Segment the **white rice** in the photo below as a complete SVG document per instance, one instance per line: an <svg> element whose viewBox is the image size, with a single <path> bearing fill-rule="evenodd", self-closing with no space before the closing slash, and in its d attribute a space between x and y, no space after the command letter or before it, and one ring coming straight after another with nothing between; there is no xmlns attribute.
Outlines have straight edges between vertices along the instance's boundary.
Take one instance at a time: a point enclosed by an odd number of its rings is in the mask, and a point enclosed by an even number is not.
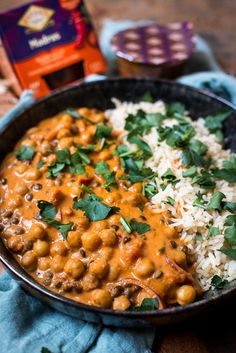
<svg viewBox="0 0 236 353"><path fill-rule="evenodd" d="M236 261L231 260L219 251L224 242L224 222L229 213L228 211L224 211L219 214L217 211L207 211L192 205L197 193L204 190L197 185L191 185L191 178L184 178L182 174L184 167L181 162L181 149L173 149L164 142L158 143L158 133L154 127L150 133L143 136L143 140L148 143L152 150L153 156L146 161L146 165L161 176L169 167L180 181L175 185L169 184L164 191L159 190L157 194L151 198L151 203L155 206L156 212L171 211L172 215L171 221L173 226L177 227L181 235L181 237L187 244L189 248L196 256L196 272L203 289L208 290L211 285L211 279L214 275L218 275L224 279L231 280L236 279ZM149 113L165 113L165 105L161 100L154 103L142 102L138 103L139 104L127 102L122 103L116 99L112 99L116 107L115 109L107 111L107 115L114 129L124 131L125 121L128 114L136 114L139 109ZM200 118L197 122L189 119L196 131L195 138L208 146L208 155L215 159L217 167L222 167L222 162L230 157L230 151L224 150L220 144L216 141L214 134L210 134L208 130L204 127L204 120ZM225 181L220 180L216 180L216 187L214 191L220 191L225 194L227 201L236 201L236 188ZM213 237L208 237L208 228L212 221L214 226L219 228L221 234ZM168 197L172 197L175 201L174 206L162 203ZM208 201L212 196L213 192L210 190L205 192L204 200ZM169 126L177 121L172 120L165 120L165 126ZM195 237L199 233L203 236L203 240L196 240ZM163 182L161 178L157 176L157 185ZM129 145L125 139L125 132L120 137ZM131 144L130 148L135 148Z"/></svg>

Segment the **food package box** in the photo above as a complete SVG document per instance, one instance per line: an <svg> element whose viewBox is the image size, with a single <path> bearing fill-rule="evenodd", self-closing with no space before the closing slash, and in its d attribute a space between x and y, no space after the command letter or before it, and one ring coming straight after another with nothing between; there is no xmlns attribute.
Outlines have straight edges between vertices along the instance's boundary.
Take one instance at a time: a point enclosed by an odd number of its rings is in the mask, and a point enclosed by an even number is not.
<svg viewBox="0 0 236 353"><path fill-rule="evenodd" d="M83 0L38 0L0 14L0 30L2 42L0 66L1 65L3 73L10 73L13 79L15 90L19 95L20 89L31 89L35 92L35 97L39 98L48 94L53 90L71 83L80 79L90 74L101 73L106 70L106 65L103 57L98 45L96 36L86 7ZM17 88L16 79L19 84Z"/></svg>

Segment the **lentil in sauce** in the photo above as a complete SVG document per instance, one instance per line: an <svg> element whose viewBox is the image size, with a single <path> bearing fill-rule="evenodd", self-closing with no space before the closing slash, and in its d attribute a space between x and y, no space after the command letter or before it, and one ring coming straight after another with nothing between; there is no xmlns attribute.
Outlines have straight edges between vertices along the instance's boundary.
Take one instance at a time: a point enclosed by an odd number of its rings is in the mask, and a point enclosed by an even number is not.
<svg viewBox="0 0 236 353"><path fill-rule="evenodd" d="M168 222L169 214L157 214L143 191L143 181L130 182L122 164L122 154L116 154L119 143L119 134L111 130L104 113L92 109L80 108L43 121L29 130L16 146L15 151L9 154L2 164L0 188L1 196L0 212L1 236L5 244L12 252L17 260L34 279L51 290L76 301L95 306L117 310L126 310L140 307L145 298L157 299L155 308L162 308L177 304L183 305L193 302L200 292L199 287L194 277L193 262L186 246L180 239L176 230Z"/></svg>

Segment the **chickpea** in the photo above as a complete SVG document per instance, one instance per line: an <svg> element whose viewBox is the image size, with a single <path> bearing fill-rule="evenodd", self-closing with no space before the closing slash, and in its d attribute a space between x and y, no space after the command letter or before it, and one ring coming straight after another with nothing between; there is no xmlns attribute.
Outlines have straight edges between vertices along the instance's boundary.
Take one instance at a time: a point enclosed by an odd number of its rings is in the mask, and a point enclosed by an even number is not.
<svg viewBox="0 0 236 353"><path fill-rule="evenodd" d="M81 236L80 232L76 231L71 231L68 233L67 240L67 241L70 247L73 248L79 248L81 245Z"/></svg>
<svg viewBox="0 0 236 353"><path fill-rule="evenodd" d="M32 224L32 225L29 231L28 230L28 235L29 239L35 240L38 239L42 239L44 238L46 234L45 230L42 225L38 224Z"/></svg>
<svg viewBox="0 0 236 353"><path fill-rule="evenodd" d="M92 299L93 305L104 308L110 308L112 303L112 299L110 294L107 290L101 289L94 289L92 293Z"/></svg>
<svg viewBox="0 0 236 353"><path fill-rule="evenodd" d="M105 149L101 151L98 155L98 160L101 161L105 161L111 158L112 158L112 153L107 149Z"/></svg>
<svg viewBox="0 0 236 353"><path fill-rule="evenodd" d="M112 192L106 197L105 201L109 204L111 204L119 200L121 197L120 193L118 191L114 191Z"/></svg>
<svg viewBox="0 0 236 353"><path fill-rule="evenodd" d="M27 169L27 165L22 163L20 164L15 167L15 171L19 174L23 174L26 170Z"/></svg>
<svg viewBox="0 0 236 353"><path fill-rule="evenodd" d="M81 191L80 185L78 184L73 184L71 187L71 192L72 194L77 196L80 195Z"/></svg>
<svg viewBox="0 0 236 353"><path fill-rule="evenodd" d="M104 229L108 228L108 224L107 220L101 220L103 221L98 221L93 224L93 229L97 231L102 231Z"/></svg>
<svg viewBox="0 0 236 353"><path fill-rule="evenodd" d="M36 141L29 139L27 139L23 141L22 144L23 145L35 147L37 145Z"/></svg>
<svg viewBox="0 0 236 353"><path fill-rule="evenodd" d="M82 278L81 283L82 286L84 291L89 291L95 289L99 287L100 283L99 279L94 275L90 273L88 273Z"/></svg>
<svg viewBox="0 0 236 353"><path fill-rule="evenodd" d="M137 193L141 193L142 191L142 183L136 183L132 185L129 189L129 191L131 191Z"/></svg>
<svg viewBox="0 0 236 353"><path fill-rule="evenodd" d="M81 136L82 144L87 144L92 142L93 141L94 133L93 135L90 131L86 130L85 130Z"/></svg>
<svg viewBox="0 0 236 353"><path fill-rule="evenodd" d="M180 266L184 268L184 266L185 268L187 263L186 260L186 254L182 251L180 250L176 250L174 260L175 258L175 262Z"/></svg>
<svg viewBox="0 0 236 353"><path fill-rule="evenodd" d="M48 255L50 250L50 246L49 246L48 242L38 239L35 243L34 242L33 249L34 251L38 257L43 257Z"/></svg>
<svg viewBox="0 0 236 353"><path fill-rule="evenodd" d="M16 185L14 189L14 190L16 193L17 194L21 196L23 196L27 193L29 189L28 188L25 184L21 182L22 183L16 184Z"/></svg>
<svg viewBox="0 0 236 353"><path fill-rule="evenodd" d="M145 278L149 277L154 271L154 266L152 262L147 258L141 258L143 259L139 259L136 264L134 270L135 275L139 276L137 277Z"/></svg>
<svg viewBox="0 0 236 353"><path fill-rule="evenodd" d="M19 195L14 195L14 198L10 198L7 202L7 206L11 209L14 209L18 207L22 206L23 202L22 197Z"/></svg>
<svg viewBox="0 0 236 353"><path fill-rule="evenodd" d="M41 171L37 169L31 168L32 169L28 169L28 170L25 174L25 179L28 181L35 181L39 179L42 175Z"/></svg>
<svg viewBox="0 0 236 353"><path fill-rule="evenodd" d="M168 239L172 239L177 237L178 235L176 229L174 227L168 226L169 227L165 227L164 231L165 235Z"/></svg>
<svg viewBox="0 0 236 353"><path fill-rule="evenodd" d="M105 229L100 232L100 236L104 245L107 246L111 246L111 247L116 245L117 243L117 238L116 233L114 229Z"/></svg>
<svg viewBox="0 0 236 353"><path fill-rule="evenodd" d="M62 210L62 214L65 216L72 216L74 213L71 207L64 207Z"/></svg>
<svg viewBox="0 0 236 353"><path fill-rule="evenodd" d="M22 251L24 247L24 243L21 240L20 236L14 235L15 236L11 236L7 241L7 244L8 248L12 250L12 251L17 253Z"/></svg>
<svg viewBox="0 0 236 353"><path fill-rule="evenodd" d="M54 204L58 204L64 197L64 193L61 193L63 192L57 189L53 189L55 190L50 190L48 197L49 202L53 203Z"/></svg>
<svg viewBox="0 0 236 353"><path fill-rule="evenodd" d="M114 251L115 250L111 247L109 247L105 246L107 247L102 247L99 253L100 255L100 257L105 258L103 259L108 260L112 258Z"/></svg>
<svg viewBox="0 0 236 353"><path fill-rule="evenodd" d="M90 225L90 222L88 218L84 216L80 217L78 217L76 221L77 226L79 230L84 231L88 229Z"/></svg>
<svg viewBox="0 0 236 353"><path fill-rule="evenodd" d="M70 275L75 279L76 279L80 278L84 270L84 267L83 262L76 258L71 258L66 262L65 267L64 269L66 273Z"/></svg>
<svg viewBox="0 0 236 353"><path fill-rule="evenodd" d="M17 234L19 235L24 233L24 229L22 227L16 226L10 226L5 229L4 230L3 234L5 237L9 237L13 235Z"/></svg>
<svg viewBox="0 0 236 353"><path fill-rule="evenodd" d="M125 295L120 295L122 296L119 296L115 298L114 297L113 304L113 309L116 310L127 310L130 306L131 304L129 300Z"/></svg>
<svg viewBox="0 0 236 353"><path fill-rule="evenodd" d="M101 279L102 278L104 278L107 274L109 270L109 265L106 260L105 260L102 258L98 259L97 259L90 264L89 268L89 272Z"/></svg>
<svg viewBox="0 0 236 353"><path fill-rule="evenodd" d="M45 271L49 269L51 264L51 261L49 257L41 257L40 259L39 257L38 264L38 268L43 271Z"/></svg>
<svg viewBox="0 0 236 353"><path fill-rule="evenodd" d="M110 265L108 276L108 281L115 281L118 277L121 271L120 267L116 265Z"/></svg>
<svg viewBox="0 0 236 353"><path fill-rule="evenodd" d="M61 127L70 129L73 122L73 118L68 114L64 114L61 118L60 125Z"/></svg>
<svg viewBox="0 0 236 353"><path fill-rule="evenodd" d="M81 238L83 246L86 250L90 250L92 251L97 250L101 243L101 239L96 233L92 232L85 232L82 236Z"/></svg>
<svg viewBox="0 0 236 353"><path fill-rule="evenodd" d="M37 265L37 258L33 251L31 250L26 252L25 253L22 257L21 262L23 267L27 268L27 270L32 271L34 271L36 269Z"/></svg>
<svg viewBox="0 0 236 353"><path fill-rule="evenodd" d="M63 149L67 147L67 148L71 148L69 147L73 146L74 141L73 137L63 137L65 138L61 138L59 142L59 145L61 149Z"/></svg>
<svg viewBox="0 0 236 353"><path fill-rule="evenodd" d="M117 225L120 225L120 215L116 214L115 214L108 218L109 225L115 225L113 224Z"/></svg>
<svg viewBox="0 0 236 353"><path fill-rule="evenodd" d="M57 255L65 256L67 252L67 248L65 242L62 240L58 240L60 241L57 241L51 244L50 248L50 252L52 256Z"/></svg>
<svg viewBox="0 0 236 353"><path fill-rule="evenodd" d="M57 158L55 154L51 153L53 154L48 155L47 158L47 163L50 165L56 162Z"/></svg>
<svg viewBox="0 0 236 353"><path fill-rule="evenodd" d="M62 272L64 270L65 260L66 262L65 258L59 255L55 255L52 259L51 261L51 265L50 265L52 272L59 273L57 272Z"/></svg>
<svg viewBox="0 0 236 353"><path fill-rule="evenodd" d="M41 152L45 155L46 154L51 150L51 144L49 143L50 142L45 140L41 143L40 148Z"/></svg>
<svg viewBox="0 0 236 353"><path fill-rule="evenodd" d="M126 203L131 205L132 206L137 206L142 204L146 201L145 200L144 196L140 193L134 193L127 195L122 201L122 203Z"/></svg>
<svg viewBox="0 0 236 353"><path fill-rule="evenodd" d="M64 138L66 137L70 137L71 135L71 133L69 129L63 128L59 130L57 134L58 139Z"/></svg>
<svg viewBox="0 0 236 353"><path fill-rule="evenodd" d="M179 287L176 292L177 298L177 302L181 305L185 305L190 303L194 301L196 297L196 290L190 285L184 285L180 287Z"/></svg>

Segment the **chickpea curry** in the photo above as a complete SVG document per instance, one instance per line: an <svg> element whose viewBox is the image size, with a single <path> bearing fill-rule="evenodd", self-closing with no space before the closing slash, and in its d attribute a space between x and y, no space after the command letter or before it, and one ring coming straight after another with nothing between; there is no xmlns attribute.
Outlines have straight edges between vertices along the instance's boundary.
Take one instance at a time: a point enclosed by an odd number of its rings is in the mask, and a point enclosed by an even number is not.
<svg viewBox="0 0 236 353"><path fill-rule="evenodd" d="M193 260L188 248L180 239L177 230L169 225L169 214L157 214L144 190L153 174L150 168L144 168L142 164L146 157L145 148L135 152L120 143L119 132L113 131L104 113L92 108L69 109L55 117L43 121L29 130L16 146L15 151L9 154L3 162L1 168L1 183L0 224L1 236L4 242L24 269L39 283L51 290L76 301L103 308L111 308L115 310L155 310L178 304L183 305L193 302L200 292L199 286L194 276Z"/></svg>

